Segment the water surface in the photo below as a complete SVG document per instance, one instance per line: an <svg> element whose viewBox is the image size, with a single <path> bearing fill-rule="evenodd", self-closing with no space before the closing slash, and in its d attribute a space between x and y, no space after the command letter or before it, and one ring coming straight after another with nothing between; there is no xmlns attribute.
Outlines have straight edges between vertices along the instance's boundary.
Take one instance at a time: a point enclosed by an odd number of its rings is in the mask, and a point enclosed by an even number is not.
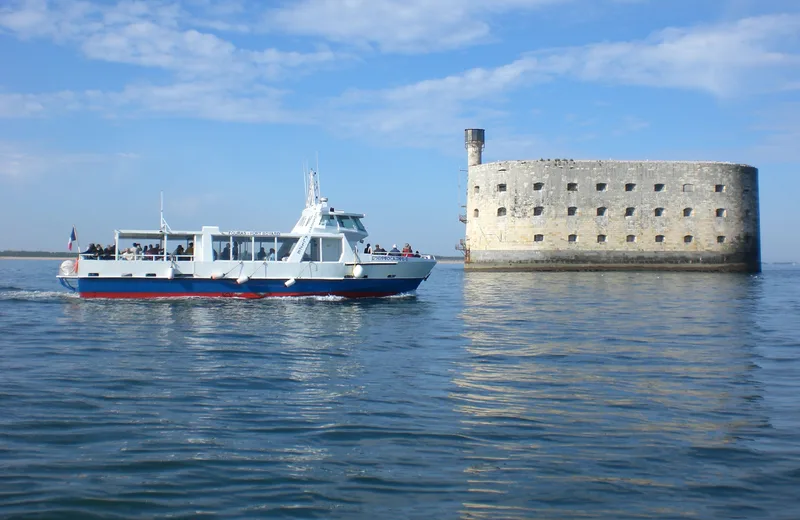
<svg viewBox="0 0 800 520"><path fill-rule="evenodd" d="M415 296L352 301L330 298L230 301L195 299L140 301L80 300L60 290L54 277L58 261L0 261L0 518L254 518L798 518L796 495L800 478L800 269L768 268L762 275L653 273L466 273L457 265L439 265Z"/></svg>

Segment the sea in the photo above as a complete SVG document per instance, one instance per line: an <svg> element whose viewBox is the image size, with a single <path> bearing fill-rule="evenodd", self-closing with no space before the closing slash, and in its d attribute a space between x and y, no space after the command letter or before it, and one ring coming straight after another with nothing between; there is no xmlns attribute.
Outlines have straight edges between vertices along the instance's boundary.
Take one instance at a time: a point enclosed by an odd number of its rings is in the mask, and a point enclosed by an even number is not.
<svg viewBox="0 0 800 520"><path fill-rule="evenodd" d="M55 278L59 261L4 260L0 262L0 518L109 519L189 518L454 519L558 518L573 519L798 519L800 508L800 267L766 265L759 275L625 272L613 273L474 273L457 264L439 264L416 294L377 299L299 298L252 300L191 299L135 301L81 300L60 287Z"/></svg>

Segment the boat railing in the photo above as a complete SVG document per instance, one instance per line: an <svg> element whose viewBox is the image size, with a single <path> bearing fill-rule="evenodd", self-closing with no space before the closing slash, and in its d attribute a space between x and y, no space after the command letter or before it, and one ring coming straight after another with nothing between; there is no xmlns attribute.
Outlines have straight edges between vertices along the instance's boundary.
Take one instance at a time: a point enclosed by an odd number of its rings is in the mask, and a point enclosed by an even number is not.
<svg viewBox="0 0 800 520"><path fill-rule="evenodd" d="M118 259L122 261L133 261L137 260L150 261L194 261L194 255L155 254L146 254L120 253ZM91 260L116 260L115 255L111 254L81 253L79 255L80 259Z"/></svg>
<svg viewBox="0 0 800 520"><path fill-rule="evenodd" d="M369 253L373 256L378 256L385 257L383 256L396 257L415 258L430 259L434 259L434 256L429 254L410 253L408 252L405 253L401 252L387 252L375 252Z"/></svg>

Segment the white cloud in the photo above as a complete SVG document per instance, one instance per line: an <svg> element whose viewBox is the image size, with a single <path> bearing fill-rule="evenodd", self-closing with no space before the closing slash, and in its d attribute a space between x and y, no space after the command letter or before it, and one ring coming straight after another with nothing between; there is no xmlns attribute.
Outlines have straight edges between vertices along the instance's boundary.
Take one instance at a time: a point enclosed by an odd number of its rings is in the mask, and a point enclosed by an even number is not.
<svg viewBox="0 0 800 520"><path fill-rule="evenodd" d="M0 141L0 179L12 180L28 180L43 175L61 173L73 173L78 169L83 172L86 166L108 165L137 159L140 155L129 152L122 152L114 154L80 153L62 153L42 150L31 146L13 142Z"/></svg>
<svg viewBox="0 0 800 520"><path fill-rule="evenodd" d="M537 83L562 78L588 82L696 90L718 97L745 96L785 90L796 86L800 78L800 52L796 46L800 32L800 15L773 15L745 19L729 23L659 31L645 40L553 49L527 54L508 64L492 69L477 68L443 78L426 80L400 87L373 91L349 91L338 101L349 110L343 111L342 120L351 128L361 128L370 135L402 132L423 141L428 137L439 137L452 133L452 129L476 124L485 125L498 116L497 107L502 107L506 95ZM632 119L623 124L619 131L629 132L644 129L646 122ZM488 114L490 119L480 118Z"/></svg>
<svg viewBox="0 0 800 520"><path fill-rule="evenodd" d="M384 51L415 52L456 48L477 43L488 38L491 31L486 15L568 2L573 0L321 0L300 0L269 11L265 14L265 26L274 30L305 35L319 36L332 41L349 44L374 45Z"/></svg>

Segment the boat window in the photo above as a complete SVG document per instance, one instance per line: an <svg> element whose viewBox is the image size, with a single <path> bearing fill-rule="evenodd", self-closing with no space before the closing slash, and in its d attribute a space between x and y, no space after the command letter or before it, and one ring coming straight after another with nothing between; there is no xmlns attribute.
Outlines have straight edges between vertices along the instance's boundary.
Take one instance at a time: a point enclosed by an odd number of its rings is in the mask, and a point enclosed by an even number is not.
<svg viewBox="0 0 800 520"><path fill-rule="evenodd" d="M350 217L346 216L338 216L337 218L340 226L347 229L356 229L355 223L354 222Z"/></svg>
<svg viewBox="0 0 800 520"><path fill-rule="evenodd" d="M342 240L339 238L322 238L322 262L337 262L340 260L342 253Z"/></svg>
<svg viewBox="0 0 800 520"><path fill-rule="evenodd" d="M366 232L366 230L362 223L361 224L360 218L354 217L352 218L356 226L356 227L359 231Z"/></svg>
<svg viewBox="0 0 800 520"><path fill-rule="evenodd" d="M308 243L304 252L302 256L302 261L309 261L320 262L320 238L311 238Z"/></svg>
<svg viewBox="0 0 800 520"><path fill-rule="evenodd" d="M290 254L293 247L298 242L298 238L294 237L277 237L277 260L282 260L287 259Z"/></svg>
<svg viewBox="0 0 800 520"><path fill-rule="evenodd" d="M231 260L231 247L230 243L231 241L229 236L212 236L213 260Z"/></svg>
<svg viewBox="0 0 800 520"><path fill-rule="evenodd" d="M254 250L255 252L255 260L262 261L266 260L269 261L276 261L275 250L275 240L274 236L269 238L256 238Z"/></svg>
<svg viewBox="0 0 800 520"><path fill-rule="evenodd" d="M337 223L336 222L335 216L331 215L322 215L320 218L319 226L329 228L336 228Z"/></svg>
<svg viewBox="0 0 800 520"><path fill-rule="evenodd" d="M233 240L232 259L235 260L249 261L253 260L252 249L252 237L235 237Z"/></svg>

